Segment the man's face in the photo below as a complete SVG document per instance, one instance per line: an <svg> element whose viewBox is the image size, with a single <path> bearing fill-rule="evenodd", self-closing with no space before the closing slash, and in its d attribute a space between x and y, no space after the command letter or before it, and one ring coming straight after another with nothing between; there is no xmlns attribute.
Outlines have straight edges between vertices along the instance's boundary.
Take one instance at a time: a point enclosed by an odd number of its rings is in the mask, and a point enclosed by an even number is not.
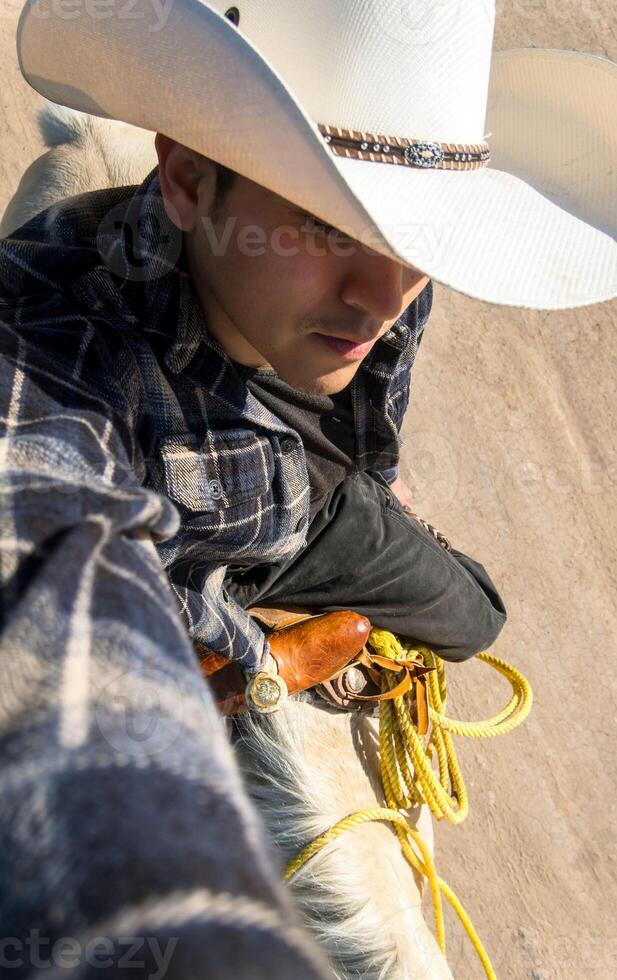
<svg viewBox="0 0 617 980"><path fill-rule="evenodd" d="M194 228L184 235L190 270L206 316L208 329L232 359L250 366L273 369L287 384L307 392L329 395L348 386L370 349L425 287L429 277L390 260L317 221L295 205L241 176L236 176L234 183L212 215L211 199L199 193Z"/></svg>

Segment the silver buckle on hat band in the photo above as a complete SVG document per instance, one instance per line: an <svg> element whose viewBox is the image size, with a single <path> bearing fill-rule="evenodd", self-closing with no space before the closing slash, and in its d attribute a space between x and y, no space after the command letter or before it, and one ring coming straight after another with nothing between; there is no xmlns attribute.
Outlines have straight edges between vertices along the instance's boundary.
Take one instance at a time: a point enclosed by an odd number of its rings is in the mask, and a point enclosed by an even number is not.
<svg viewBox="0 0 617 980"><path fill-rule="evenodd" d="M408 166L421 169L476 170L487 166L490 160L490 148L486 142L474 144L444 143L380 135L364 132L343 129L319 123L318 128L325 141L335 155L344 156L348 158Z"/></svg>

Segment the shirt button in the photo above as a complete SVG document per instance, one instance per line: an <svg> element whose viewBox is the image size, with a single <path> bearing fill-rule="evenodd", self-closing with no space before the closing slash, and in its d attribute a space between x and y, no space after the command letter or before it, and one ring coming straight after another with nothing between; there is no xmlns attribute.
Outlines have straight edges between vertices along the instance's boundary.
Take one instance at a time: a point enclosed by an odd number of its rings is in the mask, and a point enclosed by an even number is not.
<svg viewBox="0 0 617 980"><path fill-rule="evenodd" d="M281 442L281 450L284 454L288 454L294 451L296 444L294 439L289 437L285 437Z"/></svg>
<svg viewBox="0 0 617 980"><path fill-rule="evenodd" d="M212 480L208 482L211 495L213 499L219 499L223 496L223 492L222 487L219 481Z"/></svg>

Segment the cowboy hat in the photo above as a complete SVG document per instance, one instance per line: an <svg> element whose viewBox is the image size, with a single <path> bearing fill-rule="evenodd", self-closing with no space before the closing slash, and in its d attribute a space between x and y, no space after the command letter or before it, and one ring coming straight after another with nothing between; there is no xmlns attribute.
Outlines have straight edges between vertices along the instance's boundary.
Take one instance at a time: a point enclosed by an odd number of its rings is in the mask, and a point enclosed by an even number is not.
<svg viewBox="0 0 617 980"><path fill-rule="evenodd" d="M526 49L492 53L495 0L238 0L237 7L213 0L110 0L76 0L67 11L53 0L27 0L18 24L17 43L21 71L29 84L48 99L73 108L162 133L266 187L352 237L458 291L488 302L541 309L576 307L617 297L617 65L603 58L569 51Z"/></svg>

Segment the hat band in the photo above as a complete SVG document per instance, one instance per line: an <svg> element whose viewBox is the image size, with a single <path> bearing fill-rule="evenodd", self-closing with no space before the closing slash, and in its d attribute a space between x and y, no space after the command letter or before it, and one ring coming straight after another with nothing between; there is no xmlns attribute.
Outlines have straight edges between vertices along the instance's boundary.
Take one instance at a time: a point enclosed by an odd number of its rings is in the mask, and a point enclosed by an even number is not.
<svg viewBox="0 0 617 980"><path fill-rule="evenodd" d="M427 169L462 170L474 170L486 167L490 159L490 149L487 143L471 144L445 143L386 136L338 128L319 123L318 128L325 141L335 155L356 159Z"/></svg>

